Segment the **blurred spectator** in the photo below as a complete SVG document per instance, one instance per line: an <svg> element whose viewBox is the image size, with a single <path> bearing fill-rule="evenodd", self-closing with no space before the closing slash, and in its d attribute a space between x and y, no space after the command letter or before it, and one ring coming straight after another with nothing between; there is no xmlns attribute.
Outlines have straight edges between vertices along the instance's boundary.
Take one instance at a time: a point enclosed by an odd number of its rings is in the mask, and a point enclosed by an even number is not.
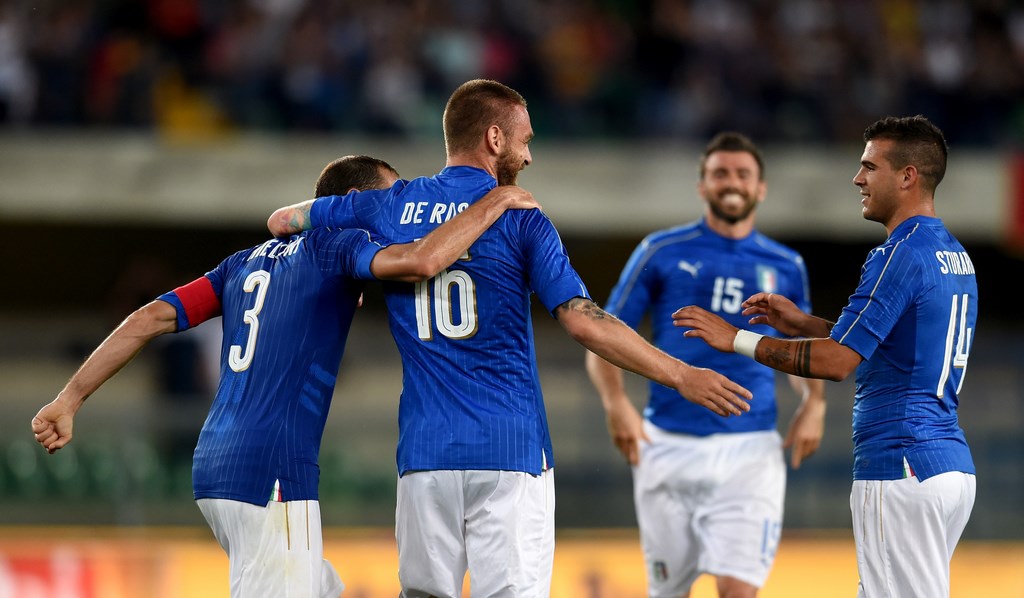
<svg viewBox="0 0 1024 598"><path fill-rule="evenodd" d="M35 98L35 78L25 53L23 21L12 6L5 2L0 2L0 120L16 124L24 123L30 115Z"/></svg>
<svg viewBox="0 0 1024 598"><path fill-rule="evenodd" d="M436 105L461 81L479 76L497 79L523 90L530 97L535 126L543 136L604 137L699 140L722 128L741 129L765 141L838 141L857 135L861 123L889 113L927 113L956 144L1022 144L1024 135L1024 7L1007 0L897 0L882 2L851 0L499 0L377 0L43 0L30 4L0 0L0 122L10 125L151 127L177 134L211 133L236 128L369 133L402 136L432 130L439 115Z"/></svg>

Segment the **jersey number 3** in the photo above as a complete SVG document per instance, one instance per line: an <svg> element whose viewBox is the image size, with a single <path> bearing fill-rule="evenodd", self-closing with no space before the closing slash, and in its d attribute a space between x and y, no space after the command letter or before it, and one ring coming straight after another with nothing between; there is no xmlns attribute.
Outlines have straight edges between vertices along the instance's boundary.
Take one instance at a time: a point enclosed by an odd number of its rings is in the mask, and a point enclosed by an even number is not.
<svg viewBox="0 0 1024 598"><path fill-rule="evenodd" d="M247 293L255 293L255 301L253 307L245 311L243 315L243 322L249 326L244 352L240 345L232 345L229 350L228 361L229 365L234 372L243 372L250 366L254 356L259 326L258 316L263 306L270 280L270 272L259 270L248 275L243 285L243 290Z"/></svg>
<svg viewBox="0 0 1024 598"><path fill-rule="evenodd" d="M478 328L478 314L474 281L468 272L460 270L445 270L429 280L417 282L415 286L415 307L418 336L421 340L428 341L432 340L435 326L440 334L451 339L465 339L474 336Z"/></svg>
<svg viewBox="0 0 1024 598"><path fill-rule="evenodd" d="M972 329L967 327L968 301L968 295L964 293L961 297L953 294L945 345L943 360L943 367L936 391L939 398L944 397L944 389L952 368L958 368L965 371L961 372L956 392L959 393L965 374L971 342Z"/></svg>

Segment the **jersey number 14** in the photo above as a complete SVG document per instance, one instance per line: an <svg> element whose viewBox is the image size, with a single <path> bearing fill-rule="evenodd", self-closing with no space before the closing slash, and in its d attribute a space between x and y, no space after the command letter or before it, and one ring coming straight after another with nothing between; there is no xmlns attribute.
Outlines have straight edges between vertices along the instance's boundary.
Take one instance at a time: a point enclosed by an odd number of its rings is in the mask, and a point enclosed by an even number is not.
<svg viewBox="0 0 1024 598"><path fill-rule="evenodd" d="M971 342L972 329L967 327L968 301L968 295L964 293L961 297L953 294L945 344L943 363L943 367L936 390L938 398L944 397L944 388L953 368L958 368L962 370L956 391L960 392L965 374Z"/></svg>

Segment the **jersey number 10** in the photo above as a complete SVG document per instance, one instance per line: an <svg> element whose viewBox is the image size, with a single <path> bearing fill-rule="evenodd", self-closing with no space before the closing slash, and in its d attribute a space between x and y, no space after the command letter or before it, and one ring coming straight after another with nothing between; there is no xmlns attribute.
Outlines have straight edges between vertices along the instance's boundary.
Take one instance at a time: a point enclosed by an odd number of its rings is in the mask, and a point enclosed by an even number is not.
<svg viewBox="0 0 1024 598"><path fill-rule="evenodd" d="M428 341L432 340L435 326L441 335L454 340L465 339L474 336L478 327L478 314L474 281L468 272L460 270L445 270L428 280L415 283L415 309L418 335L421 340Z"/></svg>

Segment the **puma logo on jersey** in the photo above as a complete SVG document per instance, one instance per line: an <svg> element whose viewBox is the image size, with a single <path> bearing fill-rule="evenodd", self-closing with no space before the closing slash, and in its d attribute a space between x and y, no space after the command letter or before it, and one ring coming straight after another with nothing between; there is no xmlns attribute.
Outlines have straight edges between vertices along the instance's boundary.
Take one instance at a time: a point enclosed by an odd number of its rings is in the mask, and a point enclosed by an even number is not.
<svg viewBox="0 0 1024 598"><path fill-rule="evenodd" d="M695 279L698 275L698 271L702 265L700 262L693 264L685 260L678 261L678 268L691 274Z"/></svg>

